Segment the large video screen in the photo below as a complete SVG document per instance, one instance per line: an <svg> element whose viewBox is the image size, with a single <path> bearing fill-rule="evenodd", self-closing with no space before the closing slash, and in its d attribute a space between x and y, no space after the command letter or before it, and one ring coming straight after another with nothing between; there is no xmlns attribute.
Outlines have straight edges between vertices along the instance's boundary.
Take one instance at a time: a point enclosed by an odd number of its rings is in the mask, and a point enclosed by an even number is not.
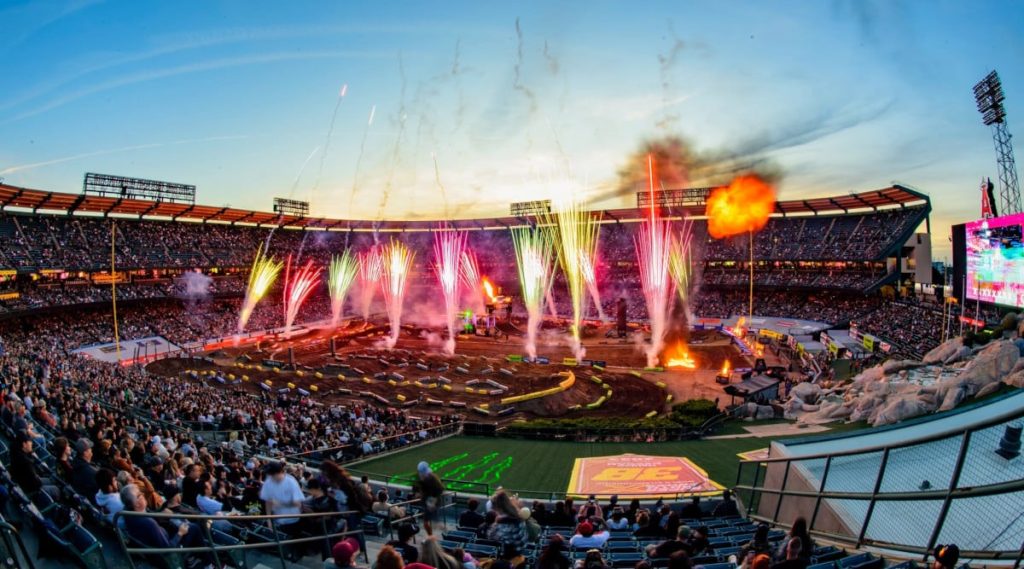
<svg viewBox="0 0 1024 569"><path fill-rule="evenodd" d="M1017 307L1024 307L1024 244L1022 240L1024 213L976 221L966 224L966 254L967 280L966 295L969 299Z"/></svg>

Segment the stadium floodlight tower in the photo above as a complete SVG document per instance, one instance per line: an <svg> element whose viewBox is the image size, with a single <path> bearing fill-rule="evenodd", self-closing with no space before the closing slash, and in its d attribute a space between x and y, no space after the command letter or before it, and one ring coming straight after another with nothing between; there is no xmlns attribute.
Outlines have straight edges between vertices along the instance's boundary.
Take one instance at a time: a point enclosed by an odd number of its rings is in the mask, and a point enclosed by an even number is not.
<svg viewBox="0 0 1024 569"><path fill-rule="evenodd" d="M1010 133L1008 131L1006 121L1006 112L1003 102L1005 97L997 71L993 71L973 87L978 109L982 116L984 124L992 127L993 136L997 159L999 187L999 215L1007 215L1021 212L1021 198Z"/></svg>

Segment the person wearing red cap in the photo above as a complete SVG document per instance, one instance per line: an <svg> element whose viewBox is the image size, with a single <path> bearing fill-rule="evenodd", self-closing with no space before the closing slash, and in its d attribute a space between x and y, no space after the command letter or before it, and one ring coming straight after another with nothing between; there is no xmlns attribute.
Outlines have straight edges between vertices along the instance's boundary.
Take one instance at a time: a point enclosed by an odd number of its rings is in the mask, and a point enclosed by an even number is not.
<svg viewBox="0 0 1024 569"><path fill-rule="evenodd" d="M570 540L570 545L576 549L580 549L603 548L610 536L608 532L602 529L598 531L592 522L588 521L584 521L577 526L576 534Z"/></svg>
<svg viewBox="0 0 1024 569"><path fill-rule="evenodd" d="M352 537L346 537L333 546L331 553L333 560L334 568L341 569L346 569L350 568L357 569L360 567L355 564L355 559L360 550L359 541Z"/></svg>

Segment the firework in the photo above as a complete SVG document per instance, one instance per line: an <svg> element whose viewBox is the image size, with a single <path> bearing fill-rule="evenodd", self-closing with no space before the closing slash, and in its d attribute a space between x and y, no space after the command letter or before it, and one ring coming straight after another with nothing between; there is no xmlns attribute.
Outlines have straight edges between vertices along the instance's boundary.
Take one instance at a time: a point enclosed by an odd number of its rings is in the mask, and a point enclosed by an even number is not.
<svg viewBox="0 0 1024 569"><path fill-rule="evenodd" d="M675 286L676 290L684 304L688 302L689 291L692 273L691 240L692 236L691 227L688 223L683 229L672 241L669 257L669 271Z"/></svg>
<svg viewBox="0 0 1024 569"><path fill-rule="evenodd" d="M448 338L445 344L445 351L450 355L455 353L455 320L458 309L459 296L460 264L465 252L466 237L464 233L443 228L434 233L435 272L444 295L446 323L448 330Z"/></svg>
<svg viewBox="0 0 1024 569"><path fill-rule="evenodd" d="M245 298L240 312L237 330L240 335L243 331L256 306L269 290L278 276L282 268L282 263L264 255L262 248L257 250L250 272Z"/></svg>
<svg viewBox="0 0 1024 569"><path fill-rule="evenodd" d="M383 262L381 249L377 244L366 251L356 255L358 269L357 274L360 296L359 301L361 314L364 320L368 320L374 295L383 272Z"/></svg>
<svg viewBox="0 0 1024 569"><path fill-rule="evenodd" d="M329 267L328 283L332 309L332 327L336 326L340 321L345 298L358 270L357 259L346 249L340 256L334 256Z"/></svg>
<svg viewBox="0 0 1024 569"><path fill-rule="evenodd" d="M399 336L404 297L406 290L407 279L416 254L399 241L392 240L382 248L381 257L383 263L382 282L382 289L391 329L391 335L386 342L387 348L393 348L396 344Z"/></svg>
<svg viewBox="0 0 1024 569"><path fill-rule="evenodd" d="M597 285L596 267L596 247L593 258L586 256L582 257L580 261L584 281L597 310L599 320L605 321L605 316L601 302L600 295Z"/></svg>
<svg viewBox="0 0 1024 569"><path fill-rule="evenodd" d="M472 307L476 314L484 313L485 309L482 292L482 281L478 261L475 252L467 247L462 253L461 262L461 276L465 285L466 289L469 293Z"/></svg>
<svg viewBox="0 0 1024 569"><path fill-rule="evenodd" d="M559 204L553 215L546 216L547 222L555 228L555 246L559 262L565 276L571 300L573 315L572 332L572 348L577 359L582 359L585 354L581 341L582 323L587 290L585 267L588 262L592 267L598 245L599 227L599 217L585 210L579 202L571 201Z"/></svg>
<svg viewBox="0 0 1024 569"><path fill-rule="evenodd" d="M549 291L553 272L552 245L551 240L546 231L536 227L519 227L511 229L523 300L528 314L527 336L525 348L528 356L532 359L537 358L536 339L542 318L543 303Z"/></svg>
<svg viewBox="0 0 1024 569"><path fill-rule="evenodd" d="M283 301L285 320L284 337L288 336L300 308L316 286L322 271L321 267L314 267L311 259L307 263L292 273L291 255L288 256L285 268L285 279Z"/></svg>

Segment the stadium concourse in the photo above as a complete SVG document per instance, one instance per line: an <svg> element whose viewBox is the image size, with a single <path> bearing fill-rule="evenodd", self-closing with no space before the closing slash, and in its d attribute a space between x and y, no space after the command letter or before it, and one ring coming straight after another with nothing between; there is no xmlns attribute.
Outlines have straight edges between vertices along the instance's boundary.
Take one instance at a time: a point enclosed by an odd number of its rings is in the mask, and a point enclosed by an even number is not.
<svg viewBox="0 0 1024 569"><path fill-rule="evenodd" d="M527 500L503 489L477 497L437 477L430 464L421 463L406 485L354 478L344 468L354 461L389 451L417 452L415 447L462 431L465 418L457 413L425 415L371 403L321 404L304 392L254 394L201 382L171 382L135 365L120 365L77 355L76 348L113 341L109 283L117 280L119 336L130 340L158 335L177 346L232 334L252 255L263 242L279 257L301 250L319 264L346 246L366 247L387 229L419 254L410 287L413 302L433 295L429 250L436 221L378 223L298 218L220 208L76 195L0 186L0 267L4 278L0 322L0 378L4 405L0 417L3 442L2 543L14 564L45 567L77 563L86 566L320 566L327 557L340 566L400 567L399 558L437 569L515 566L564 569L575 560L588 567L752 567L879 568L888 563L876 554L829 545L829 536L811 535L802 516L769 520L724 494L691 501L687 492L615 503L613 497ZM927 197L896 185L872 192L776 204L779 213L755 239L756 315L819 321L839 328L852 323L908 353L923 353L938 343L940 330L926 326L904 328L901 321L926 322L941 311L917 299L885 300L878 291L901 277L886 267L931 212ZM722 318L744 313L745 242L711 241L695 223L703 284L689 306L695 315ZM629 321L646 320L634 259L635 210L605 211L598 271L607 312L623 297ZM467 230L484 272L500 289L517 290L508 227L523 220L502 218L450 222ZM279 328L283 318L273 293L248 322L253 331ZM930 543L925 549L899 552L893 557L932 557L940 567L956 567L958 549ZM321 292L303 307L299 322L321 321L329 315L329 299ZM309 466L293 455L333 448L330 458ZM568 299L555 295L555 311L566 315ZM110 273L111 239L116 273ZM199 273L201 291L191 286Z"/></svg>

